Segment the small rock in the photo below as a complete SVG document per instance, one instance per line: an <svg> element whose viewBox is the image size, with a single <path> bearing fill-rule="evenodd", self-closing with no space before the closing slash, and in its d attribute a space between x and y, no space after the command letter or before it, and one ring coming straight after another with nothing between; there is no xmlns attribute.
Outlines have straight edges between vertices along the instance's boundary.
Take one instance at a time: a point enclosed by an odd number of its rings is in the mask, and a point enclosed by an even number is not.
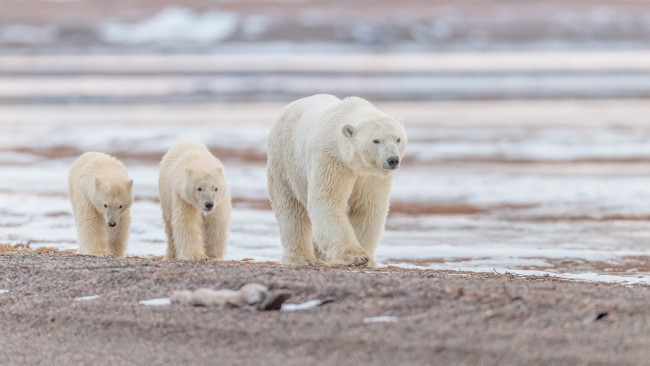
<svg viewBox="0 0 650 366"><path fill-rule="evenodd" d="M243 286L240 290L240 299L245 303L243 304L252 305L259 304L263 302L267 296L268 291L267 287L261 284L255 283L250 283Z"/></svg>
<svg viewBox="0 0 650 366"><path fill-rule="evenodd" d="M283 303L291 297L291 293L284 291L272 291L267 293L266 297L264 301L258 305L258 309L266 311L267 310L279 310L282 306Z"/></svg>
<svg viewBox="0 0 650 366"><path fill-rule="evenodd" d="M204 306L225 305L228 303L235 303L239 302L239 293L240 292L226 289L218 290L203 288L195 291L192 295L191 304L197 306Z"/></svg>
<svg viewBox="0 0 650 366"><path fill-rule="evenodd" d="M171 301L172 303L176 303L184 305L189 305L192 299L192 292L190 291L184 290L182 291L174 291L171 297Z"/></svg>

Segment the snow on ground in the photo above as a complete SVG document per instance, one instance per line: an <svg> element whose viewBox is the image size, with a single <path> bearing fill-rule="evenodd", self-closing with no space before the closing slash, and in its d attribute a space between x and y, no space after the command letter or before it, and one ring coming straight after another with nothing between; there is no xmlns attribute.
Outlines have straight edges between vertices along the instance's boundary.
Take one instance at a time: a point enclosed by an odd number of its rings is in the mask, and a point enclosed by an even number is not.
<svg viewBox="0 0 650 366"><path fill-rule="evenodd" d="M171 305L171 301L170 298L152 298L154 299L142 300L138 302L141 304L147 306L166 306Z"/></svg>
<svg viewBox="0 0 650 366"><path fill-rule="evenodd" d="M650 163L650 135L646 128L647 104L636 100L582 101L549 101L507 102L426 102L382 103L384 109L403 118L410 138L404 166L397 172L391 200L393 207L376 257L381 264L409 267L561 276L566 278L612 282L641 283L649 282L650 202ZM132 208L132 224L128 255L164 255L166 244L157 197L157 165L162 154L176 141L191 139L205 142L225 162L234 203L231 233L226 259L240 260L279 261L281 251L275 219L267 204L265 165L266 140L270 127L284 105L275 103L201 104L135 104L27 105L0 105L0 242L77 249L73 218L67 196L67 170L79 153L89 150L103 151L121 156L135 181L136 200Z"/></svg>

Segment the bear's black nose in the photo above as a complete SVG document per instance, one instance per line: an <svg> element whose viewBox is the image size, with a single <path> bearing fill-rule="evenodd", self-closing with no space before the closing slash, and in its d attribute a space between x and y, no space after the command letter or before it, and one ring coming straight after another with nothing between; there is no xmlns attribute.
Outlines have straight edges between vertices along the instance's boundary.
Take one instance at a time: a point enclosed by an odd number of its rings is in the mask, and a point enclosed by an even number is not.
<svg viewBox="0 0 650 366"><path fill-rule="evenodd" d="M388 164L390 168L396 168L399 164L399 158L395 156L394 156L387 159L387 164Z"/></svg>
<svg viewBox="0 0 650 366"><path fill-rule="evenodd" d="M115 222L112 221L108 223L109 228L110 227L114 227L116 226L116 222Z"/></svg>
<svg viewBox="0 0 650 366"><path fill-rule="evenodd" d="M206 202L205 204L205 208L209 210L210 210L214 207L214 203L212 202Z"/></svg>

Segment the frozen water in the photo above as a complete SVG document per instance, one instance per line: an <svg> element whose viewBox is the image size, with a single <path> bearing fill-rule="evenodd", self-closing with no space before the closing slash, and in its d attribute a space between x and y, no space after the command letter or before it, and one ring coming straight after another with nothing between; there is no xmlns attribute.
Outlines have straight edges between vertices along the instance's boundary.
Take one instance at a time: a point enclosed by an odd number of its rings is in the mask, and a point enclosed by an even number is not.
<svg viewBox="0 0 650 366"><path fill-rule="evenodd" d="M88 296L78 297L74 298L75 301L86 301L95 300L99 298L99 295L92 295Z"/></svg>
<svg viewBox="0 0 650 366"><path fill-rule="evenodd" d="M154 299L142 300L138 302L141 304L147 306L164 306L171 305L171 301L170 298L152 298Z"/></svg>
<svg viewBox="0 0 650 366"><path fill-rule="evenodd" d="M313 309L323 304L324 303L320 300L311 300L298 304L290 303L286 303L282 304L281 311L287 312L294 311L308 310Z"/></svg>

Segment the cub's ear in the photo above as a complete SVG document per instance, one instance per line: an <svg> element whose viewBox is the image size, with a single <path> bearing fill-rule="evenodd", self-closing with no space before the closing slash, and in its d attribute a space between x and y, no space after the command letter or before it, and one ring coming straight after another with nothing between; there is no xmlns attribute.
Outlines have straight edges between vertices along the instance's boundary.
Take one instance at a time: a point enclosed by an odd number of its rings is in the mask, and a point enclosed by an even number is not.
<svg viewBox="0 0 650 366"><path fill-rule="evenodd" d="M404 119L400 118L396 120L402 125L404 125L403 120Z"/></svg>
<svg viewBox="0 0 650 366"><path fill-rule="evenodd" d="M186 168L185 171L187 177L191 177L193 174L193 170L189 168Z"/></svg>
<svg viewBox="0 0 650 366"><path fill-rule="evenodd" d="M127 183L127 187L131 190L133 186L133 179L130 179Z"/></svg>
<svg viewBox="0 0 650 366"><path fill-rule="evenodd" d="M348 125L343 126L342 131L343 135L346 137L351 138L356 133L356 129L351 125L347 124Z"/></svg>

